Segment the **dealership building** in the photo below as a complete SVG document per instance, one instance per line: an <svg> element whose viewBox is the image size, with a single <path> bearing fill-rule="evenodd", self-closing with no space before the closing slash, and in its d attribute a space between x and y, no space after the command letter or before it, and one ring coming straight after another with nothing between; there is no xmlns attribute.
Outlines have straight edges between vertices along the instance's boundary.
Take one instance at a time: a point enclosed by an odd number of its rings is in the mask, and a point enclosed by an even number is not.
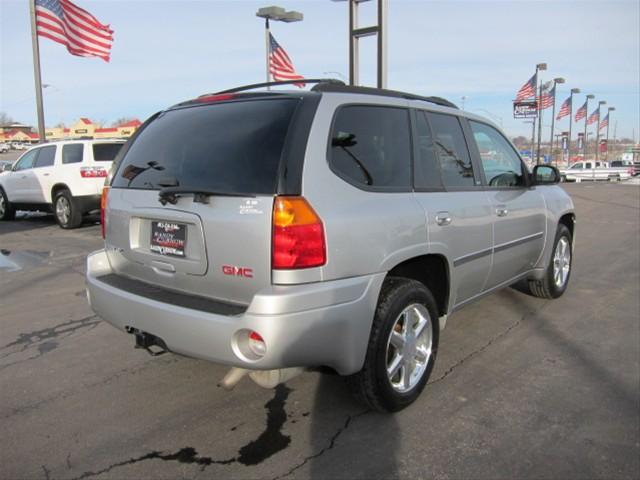
<svg viewBox="0 0 640 480"><path fill-rule="evenodd" d="M46 141L52 141L94 138L98 139L103 138L129 138L141 124L140 120L135 119L114 127L102 127L94 123L89 119L85 117L81 117L75 124L69 127L63 127L49 128L45 129ZM16 123L5 125L0 127L0 141L5 142L35 143L39 143L39 135L35 132L33 127Z"/></svg>

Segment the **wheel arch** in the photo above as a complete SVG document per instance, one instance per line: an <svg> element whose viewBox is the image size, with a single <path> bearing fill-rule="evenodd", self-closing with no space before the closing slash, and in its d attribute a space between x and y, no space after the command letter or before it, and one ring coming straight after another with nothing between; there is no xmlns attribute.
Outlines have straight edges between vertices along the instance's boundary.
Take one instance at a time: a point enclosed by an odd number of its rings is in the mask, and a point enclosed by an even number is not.
<svg viewBox="0 0 640 480"><path fill-rule="evenodd" d="M55 184L54 184L51 189L51 203L53 203L55 199L55 196L61 191L66 190L71 191L67 184L60 182Z"/></svg>
<svg viewBox="0 0 640 480"><path fill-rule="evenodd" d="M450 293L451 279L449 263L446 257L440 254L426 254L407 259L399 263L388 271L387 277L402 277L412 279L418 281L427 287L434 297L438 310L438 314L443 317L448 312Z"/></svg>

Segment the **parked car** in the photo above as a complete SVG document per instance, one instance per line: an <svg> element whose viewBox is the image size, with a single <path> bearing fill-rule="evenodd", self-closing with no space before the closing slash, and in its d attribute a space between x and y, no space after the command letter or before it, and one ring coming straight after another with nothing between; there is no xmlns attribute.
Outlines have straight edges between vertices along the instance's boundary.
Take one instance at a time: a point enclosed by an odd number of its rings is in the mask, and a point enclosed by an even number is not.
<svg viewBox="0 0 640 480"><path fill-rule="evenodd" d="M118 329L134 335L136 346L158 353L168 351L231 366L221 385L230 389L246 374L260 385L271 388L309 368L324 367L346 376L354 393L373 409L396 412L413 402L424 388L435 363L440 330L453 312L491 292L522 280L536 297L555 298L565 293L571 273L575 217L571 198L558 186L559 172L553 166L539 165L529 174L516 150L497 126L442 99L320 81L310 92L244 92L244 88L204 96L175 106L151 117L125 146L110 186L103 191L105 247L89 255L86 274L89 303L95 312ZM482 158L477 144L490 145L490 154Z"/></svg>
<svg viewBox="0 0 640 480"><path fill-rule="evenodd" d="M53 212L58 224L65 229L78 227L82 222L83 215L100 208L100 193L114 158L124 143L123 140L84 140L55 142L40 145L27 151L16 161L11 170L0 173L0 220L13 220L16 210L37 210Z"/></svg>
<svg viewBox="0 0 640 480"><path fill-rule="evenodd" d="M633 176L633 166L614 167L610 166L608 162L602 161L577 161L568 168L561 170L562 181L571 182L579 182L587 180L592 181L604 180L607 181L617 181L626 180Z"/></svg>
<svg viewBox="0 0 640 480"><path fill-rule="evenodd" d="M10 149L9 145L6 143L0 143L0 153L5 153L9 151Z"/></svg>

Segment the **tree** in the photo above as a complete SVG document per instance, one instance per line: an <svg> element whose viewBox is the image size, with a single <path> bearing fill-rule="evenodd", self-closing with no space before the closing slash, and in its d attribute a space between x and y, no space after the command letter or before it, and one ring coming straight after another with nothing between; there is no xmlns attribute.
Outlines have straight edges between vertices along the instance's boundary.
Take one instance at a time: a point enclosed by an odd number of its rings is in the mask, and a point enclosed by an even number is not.
<svg viewBox="0 0 640 480"><path fill-rule="evenodd" d="M112 127L118 127L122 125L131 121L135 120L135 118L131 117L123 117L119 118L112 123Z"/></svg>
<svg viewBox="0 0 640 480"><path fill-rule="evenodd" d="M11 116L4 112L0 111L0 126L10 124L14 122L13 118Z"/></svg>

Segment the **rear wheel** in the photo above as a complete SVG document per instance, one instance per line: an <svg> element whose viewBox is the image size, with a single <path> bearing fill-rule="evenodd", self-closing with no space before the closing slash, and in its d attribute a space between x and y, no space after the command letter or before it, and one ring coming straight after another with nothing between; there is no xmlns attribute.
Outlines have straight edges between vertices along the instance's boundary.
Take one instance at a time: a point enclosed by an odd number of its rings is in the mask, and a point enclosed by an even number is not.
<svg viewBox="0 0 640 480"><path fill-rule="evenodd" d="M62 190L55 194L53 209L56 220L60 227L64 229L70 229L79 227L82 222L82 213L71 194L68 190Z"/></svg>
<svg viewBox="0 0 640 480"><path fill-rule="evenodd" d="M15 219L15 209L10 203L6 194L2 188L0 188L0 220L6 221Z"/></svg>
<svg viewBox="0 0 640 480"><path fill-rule="evenodd" d="M529 286L530 292L535 296L548 299L560 297L565 291L567 287L571 273L572 261L572 237L568 228L564 224L559 224L557 231L552 256L544 276L543 280L529 280Z"/></svg>
<svg viewBox="0 0 640 480"><path fill-rule="evenodd" d="M433 368L437 351L439 327L436 305L431 293L422 283L404 278L389 277L383 285L375 315L364 365L361 371L348 378L349 385L356 396L374 410L391 412L403 409L416 400L424 388Z"/></svg>

